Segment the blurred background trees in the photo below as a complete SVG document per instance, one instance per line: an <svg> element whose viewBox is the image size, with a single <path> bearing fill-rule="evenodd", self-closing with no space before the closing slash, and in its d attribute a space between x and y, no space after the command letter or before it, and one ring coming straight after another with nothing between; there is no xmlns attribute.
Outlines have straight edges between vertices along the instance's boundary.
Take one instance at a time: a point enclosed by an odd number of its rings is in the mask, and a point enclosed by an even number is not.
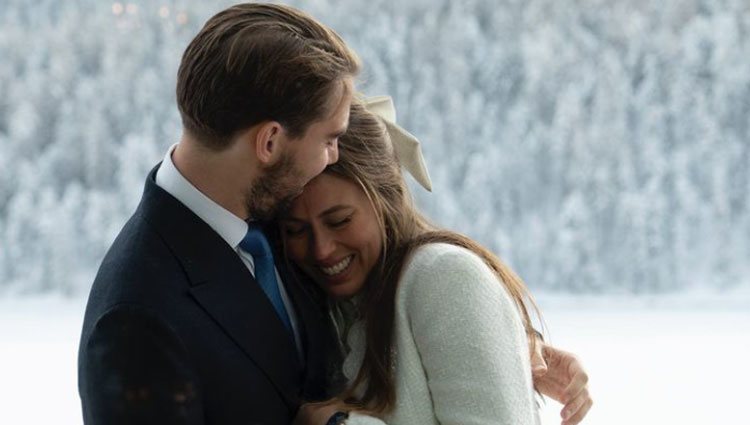
<svg viewBox="0 0 750 425"><path fill-rule="evenodd" d="M750 3L738 0L593 1L571 0L455 0L395 2L387 0L289 1L334 28L360 54L366 66L358 87L368 94L392 94L402 124L421 139L435 188L430 195L413 186L417 201L436 222L474 236L512 264L535 292L614 293L674 293L699 288L722 291L750 283ZM233 1L101 1L3 0L0 19L0 294L52 292L84 296L105 251L138 202L146 175L181 133L174 97L175 78L182 51L206 19Z"/></svg>

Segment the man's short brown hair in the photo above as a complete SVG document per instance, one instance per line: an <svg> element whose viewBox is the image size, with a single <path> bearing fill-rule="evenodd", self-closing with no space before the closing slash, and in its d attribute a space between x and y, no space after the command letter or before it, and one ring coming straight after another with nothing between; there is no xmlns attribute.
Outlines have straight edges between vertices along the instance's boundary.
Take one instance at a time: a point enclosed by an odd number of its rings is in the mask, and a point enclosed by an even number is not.
<svg viewBox="0 0 750 425"><path fill-rule="evenodd" d="M211 17L184 52L177 77L177 101L185 130L209 148L220 150L227 147L235 133L267 120L279 121L292 138L302 137L309 124L329 114L330 96L345 78L356 76L361 65L356 55L335 32L299 10L281 5L247 3L233 6Z"/></svg>

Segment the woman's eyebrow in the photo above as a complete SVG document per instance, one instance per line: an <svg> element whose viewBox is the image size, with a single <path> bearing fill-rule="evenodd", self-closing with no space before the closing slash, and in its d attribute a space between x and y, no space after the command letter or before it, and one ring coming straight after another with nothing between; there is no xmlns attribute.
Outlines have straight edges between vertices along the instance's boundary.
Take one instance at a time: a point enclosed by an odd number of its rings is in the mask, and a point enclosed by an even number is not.
<svg viewBox="0 0 750 425"><path fill-rule="evenodd" d="M344 210L352 210L354 207L347 205L340 204L342 205L337 205L330 207L319 214L318 215L319 218ZM299 218L292 216L287 216L282 218L281 217L281 221L291 221L303 223L307 223L307 220Z"/></svg>
<svg viewBox="0 0 750 425"><path fill-rule="evenodd" d="M292 221L301 223L305 223L306 221L306 220L299 218L298 218L291 216L280 217L280 221Z"/></svg>
<svg viewBox="0 0 750 425"><path fill-rule="evenodd" d="M329 208L325 210L318 215L318 217L322 217L339 211L349 209L353 209L353 207L347 205L339 204L341 205L336 205Z"/></svg>

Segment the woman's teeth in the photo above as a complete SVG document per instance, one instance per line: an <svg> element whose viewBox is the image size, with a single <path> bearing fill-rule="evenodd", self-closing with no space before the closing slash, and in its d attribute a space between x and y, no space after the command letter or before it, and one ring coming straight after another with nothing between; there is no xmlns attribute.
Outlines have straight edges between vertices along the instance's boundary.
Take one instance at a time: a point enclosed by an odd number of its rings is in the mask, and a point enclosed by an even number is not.
<svg viewBox="0 0 750 425"><path fill-rule="evenodd" d="M353 258L353 255L350 255L337 264L330 267L321 267L322 272L329 276L335 275L343 271L349 265Z"/></svg>

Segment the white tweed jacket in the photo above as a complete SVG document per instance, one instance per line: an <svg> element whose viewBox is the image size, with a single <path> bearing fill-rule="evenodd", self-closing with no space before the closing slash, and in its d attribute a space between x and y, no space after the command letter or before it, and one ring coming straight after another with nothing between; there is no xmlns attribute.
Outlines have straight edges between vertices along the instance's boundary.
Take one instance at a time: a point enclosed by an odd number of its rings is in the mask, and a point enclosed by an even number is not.
<svg viewBox="0 0 750 425"><path fill-rule="evenodd" d="M496 276L477 255L463 248L448 244L436 243L419 247L405 269L396 295L395 324L395 368L397 403L395 410L385 418L377 418L353 413L345 423L349 425L474 424L479 425L498 424L529 425L538 423L531 378L528 344L520 315L513 301ZM343 372L350 381L356 376L362 361L364 350L364 322L357 322L348 331L347 342L351 350L344 362Z"/></svg>

